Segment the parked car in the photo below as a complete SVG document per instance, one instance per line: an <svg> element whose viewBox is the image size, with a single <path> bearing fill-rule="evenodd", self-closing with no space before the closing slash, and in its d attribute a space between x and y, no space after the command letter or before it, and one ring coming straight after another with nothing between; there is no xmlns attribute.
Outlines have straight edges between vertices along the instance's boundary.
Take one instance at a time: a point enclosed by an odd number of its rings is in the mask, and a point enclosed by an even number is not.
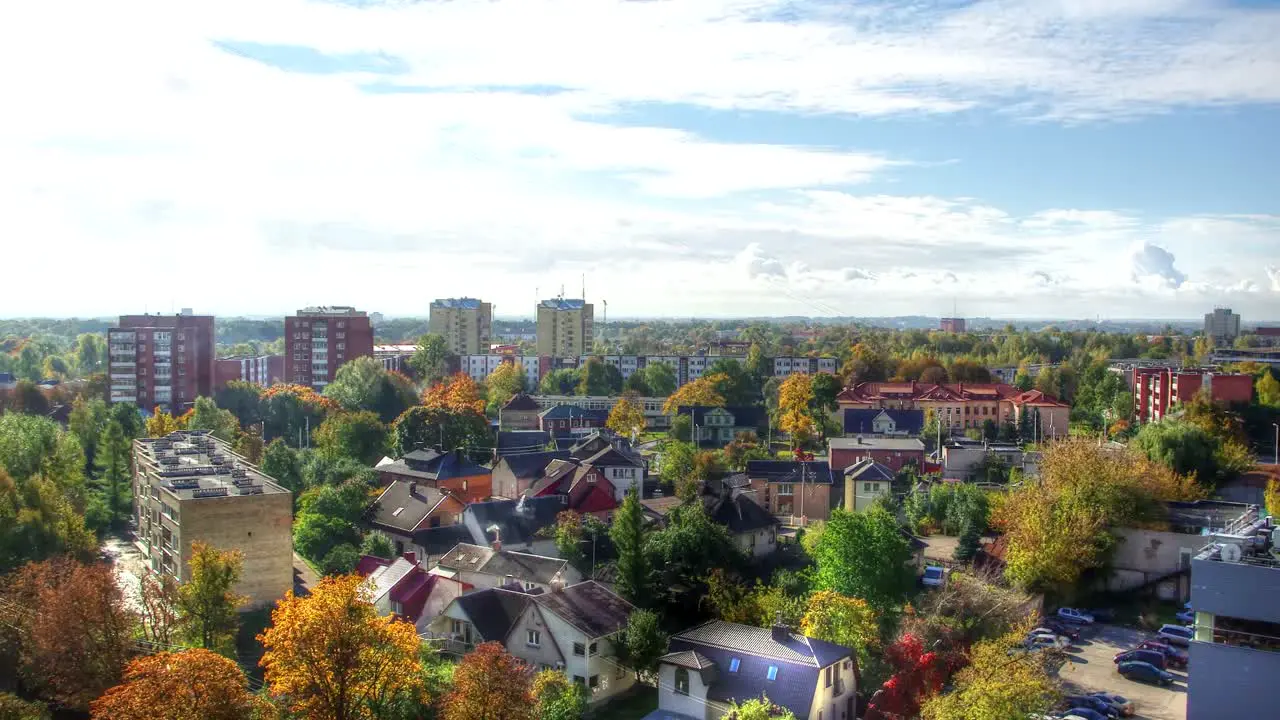
<svg viewBox="0 0 1280 720"><path fill-rule="evenodd" d="M925 566L922 582L925 586L932 587L942 587L945 583L945 569L940 566Z"/></svg>
<svg viewBox="0 0 1280 720"><path fill-rule="evenodd" d="M1117 667L1117 671L1126 679L1165 686L1172 684L1174 680L1174 676L1146 662L1122 662Z"/></svg>
<svg viewBox="0 0 1280 720"><path fill-rule="evenodd" d="M1067 711L1068 716L1077 716L1086 720L1108 720L1108 715L1089 708L1083 707L1074 707Z"/></svg>
<svg viewBox="0 0 1280 720"><path fill-rule="evenodd" d="M1136 649L1154 650L1163 653L1166 657L1170 666L1178 668L1186 668L1189 662L1189 656L1187 652L1175 648L1164 642L1149 640L1139 644Z"/></svg>
<svg viewBox="0 0 1280 720"><path fill-rule="evenodd" d="M1051 618L1044 621L1044 627L1057 634L1062 635L1074 641L1079 641L1081 636L1078 626Z"/></svg>
<svg viewBox="0 0 1280 720"><path fill-rule="evenodd" d="M1081 707L1091 709L1109 718L1118 718L1121 714L1119 710L1115 708L1109 703L1102 699L1091 695L1066 695L1063 700L1063 705L1070 708Z"/></svg>
<svg viewBox="0 0 1280 720"><path fill-rule="evenodd" d="M1056 616L1061 620L1073 623L1086 625L1093 624L1095 621L1093 616L1083 611L1068 607L1062 607L1057 610Z"/></svg>
<svg viewBox="0 0 1280 720"><path fill-rule="evenodd" d="M1175 617L1178 621L1187 624L1194 624L1195 620L1195 611L1188 609L1178 612Z"/></svg>
<svg viewBox="0 0 1280 720"><path fill-rule="evenodd" d="M1169 624L1165 624L1156 632L1157 636L1169 644L1181 647L1188 647L1191 641L1194 637L1194 630L1184 626Z"/></svg>
<svg viewBox="0 0 1280 720"><path fill-rule="evenodd" d="M1072 640L1073 638L1067 634L1046 626L1047 627L1039 627L1035 628L1029 632L1029 635L1045 635L1058 637L1062 637L1067 640Z"/></svg>
<svg viewBox="0 0 1280 720"><path fill-rule="evenodd" d="M1058 636L1052 635L1031 635L1026 640L1024 644L1031 649L1043 649L1047 648L1052 649L1065 650L1069 645L1069 641Z"/></svg>
<svg viewBox="0 0 1280 720"><path fill-rule="evenodd" d="M1114 656L1113 661L1118 664L1125 662L1146 662L1162 670L1166 670L1168 662L1166 656L1161 652L1153 650L1139 649L1135 649L1118 653Z"/></svg>
<svg viewBox="0 0 1280 720"><path fill-rule="evenodd" d="M1091 694L1092 696L1103 700L1119 711L1122 716L1130 716L1134 714L1135 710L1134 704L1126 698L1118 694L1106 692L1096 692Z"/></svg>

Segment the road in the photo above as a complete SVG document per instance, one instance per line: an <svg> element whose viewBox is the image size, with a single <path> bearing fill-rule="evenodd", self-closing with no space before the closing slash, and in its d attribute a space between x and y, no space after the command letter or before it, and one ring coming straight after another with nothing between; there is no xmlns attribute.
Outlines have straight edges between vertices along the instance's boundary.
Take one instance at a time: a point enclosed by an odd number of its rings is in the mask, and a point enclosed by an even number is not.
<svg viewBox="0 0 1280 720"><path fill-rule="evenodd" d="M1069 653L1070 661L1061 668L1060 675L1070 691L1094 692L1105 691L1117 693L1133 701L1136 709L1135 720L1186 720L1187 671L1171 670L1177 679L1172 686L1165 688L1125 679L1116 672L1113 658L1116 653L1132 648L1145 639L1151 639L1153 634L1125 627L1100 624L1083 631L1081 639Z"/></svg>

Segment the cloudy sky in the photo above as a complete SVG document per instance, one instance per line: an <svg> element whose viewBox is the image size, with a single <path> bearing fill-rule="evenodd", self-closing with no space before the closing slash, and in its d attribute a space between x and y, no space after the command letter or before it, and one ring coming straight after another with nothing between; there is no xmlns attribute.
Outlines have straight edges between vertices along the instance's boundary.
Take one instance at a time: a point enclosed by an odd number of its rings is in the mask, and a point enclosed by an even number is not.
<svg viewBox="0 0 1280 720"><path fill-rule="evenodd" d="M216 314L275 314L312 304L348 304L389 314L424 315L431 298L466 294L492 301L499 315L529 315L537 295L578 294L585 274L588 300L608 300L610 316L858 315L951 314L1009 317L1192 317L1226 303L1250 320L1280 317L1280 6L1260 0L1232 3L1211 0L776 0L461 0L430 2L46 0L0 3L0 236L9 270L0 284L0 315L98 315L186 306Z"/></svg>

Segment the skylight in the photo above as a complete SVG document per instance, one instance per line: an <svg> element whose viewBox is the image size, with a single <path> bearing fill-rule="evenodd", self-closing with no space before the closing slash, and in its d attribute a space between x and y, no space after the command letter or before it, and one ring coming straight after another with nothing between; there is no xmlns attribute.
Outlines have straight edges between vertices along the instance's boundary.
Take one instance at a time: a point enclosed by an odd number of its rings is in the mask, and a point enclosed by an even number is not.
<svg viewBox="0 0 1280 720"><path fill-rule="evenodd" d="M767 679L771 681L776 681L778 672L778 667L772 665L768 667L767 675Z"/></svg>
<svg viewBox="0 0 1280 720"><path fill-rule="evenodd" d="M732 657L730 663L729 668L729 672L734 673L738 672L740 665L740 659L736 657Z"/></svg>

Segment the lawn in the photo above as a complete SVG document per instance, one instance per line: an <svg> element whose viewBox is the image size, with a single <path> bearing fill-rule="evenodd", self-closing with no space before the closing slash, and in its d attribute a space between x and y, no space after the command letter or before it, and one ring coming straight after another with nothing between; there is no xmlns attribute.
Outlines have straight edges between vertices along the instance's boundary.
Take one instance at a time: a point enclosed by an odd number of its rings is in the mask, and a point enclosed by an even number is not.
<svg viewBox="0 0 1280 720"><path fill-rule="evenodd" d="M626 694L620 696L589 712L587 717L593 720L639 720L658 708L658 698L656 688L641 685Z"/></svg>

